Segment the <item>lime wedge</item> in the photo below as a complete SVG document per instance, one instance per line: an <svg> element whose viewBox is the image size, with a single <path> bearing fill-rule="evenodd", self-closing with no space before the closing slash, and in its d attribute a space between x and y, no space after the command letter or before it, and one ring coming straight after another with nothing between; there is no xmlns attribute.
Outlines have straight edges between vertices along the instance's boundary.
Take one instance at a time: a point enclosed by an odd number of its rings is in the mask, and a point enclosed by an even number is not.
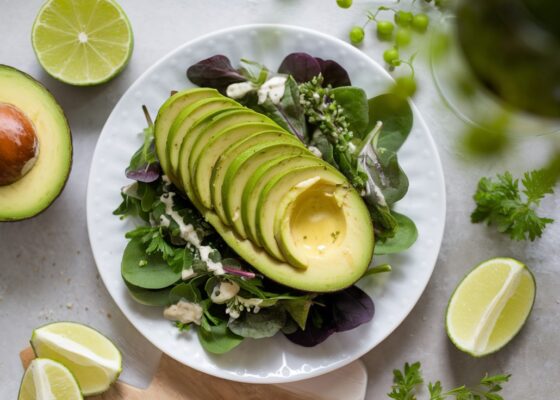
<svg viewBox="0 0 560 400"><path fill-rule="evenodd" d="M70 371L64 365L52 360L39 358L32 361L25 373L21 383L18 400L74 400L83 399L78 383Z"/></svg>
<svg viewBox="0 0 560 400"><path fill-rule="evenodd" d="M73 85L96 85L107 81L114 77L124 68L131 56L133 47L133 34L127 16L118 4L112 0L48 0L41 8L35 20L32 31L32 42L37 58L44 69L55 78Z"/></svg>
<svg viewBox="0 0 560 400"><path fill-rule="evenodd" d="M122 369L122 358L120 352L112 342L94 329L77 323L65 322L60 322L47 325L34 330L31 340L31 344L37 357L48 358L60 362L70 370L76 378L84 396L100 393L108 389L111 384L116 381Z"/></svg>
<svg viewBox="0 0 560 400"><path fill-rule="evenodd" d="M459 349L476 357L480 357L495 352L507 344L521 329L530 313L534 302L536 291L536 284L533 276L528 267L516 260L509 258L495 258L484 262L471 271L460 283L451 297L447 308L446 321L447 332L450 339Z"/></svg>

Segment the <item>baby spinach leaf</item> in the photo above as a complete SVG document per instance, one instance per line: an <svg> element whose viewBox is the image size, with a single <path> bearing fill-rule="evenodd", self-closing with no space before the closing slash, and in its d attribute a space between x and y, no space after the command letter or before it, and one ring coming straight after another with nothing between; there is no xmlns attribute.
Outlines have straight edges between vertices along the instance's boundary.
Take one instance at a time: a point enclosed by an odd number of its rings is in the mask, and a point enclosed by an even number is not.
<svg viewBox="0 0 560 400"><path fill-rule="evenodd" d="M267 79L269 74L269 70L263 65L257 62L252 61L245 59L241 59L241 67L239 68L239 72L250 81L255 84L259 86L263 84Z"/></svg>
<svg viewBox="0 0 560 400"><path fill-rule="evenodd" d="M141 304L149 306L166 306L170 304L169 297L170 292L173 287L171 286L166 288L153 290L149 289L145 289L131 284L126 281L124 281L129 291L129 293L134 300Z"/></svg>
<svg viewBox="0 0 560 400"><path fill-rule="evenodd" d="M233 68L229 59L223 55L216 55L206 59L202 60L188 68L187 73L187 77L190 81L198 86L214 88L224 93L229 85L235 83L248 81L240 72Z"/></svg>
<svg viewBox="0 0 560 400"><path fill-rule="evenodd" d="M367 133L369 118L368 100L365 91L359 88L348 86L335 88L331 92L331 94L339 106L341 106L344 111L344 115L348 124L348 128L353 132L355 138L363 138Z"/></svg>
<svg viewBox="0 0 560 400"><path fill-rule="evenodd" d="M321 66L316 58L306 53L299 52L297 53L292 53L285 57L278 70L279 73L291 75L297 83L301 83L310 81L314 77L321 73Z"/></svg>
<svg viewBox="0 0 560 400"><path fill-rule="evenodd" d="M130 240L124 252L121 267L121 273L125 281L133 285L146 289L160 289L165 288L180 280L181 275L181 271L173 270L162 257L160 253L155 252L151 254L146 254L146 247L139 236Z"/></svg>
<svg viewBox="0 0 560 400"><path fill-rule="evenodd" d="M383 125L378 141L378 146L396 152L406 140L412 128L413 120L412 110L408 101L399 96L389 93L374 97L368 100L369 114L369 124L366 130L368 132L374 128L377 121L381 121Z"/></svg>
<svg viewBox="0 0 560 400"><path fill-rule="evenodd" d="M177 285L170 291L169 298L169 303L176 303L183 299L190 302L195 303L199 303L202 299L200 291L191 281L187 283L181 283Z"/></svg>
<svg viewBox="0 0 560 400"><path fill-rule="evenodd" d="M417 241L418 233L416 226L412 220L405 215L392 211L392 215L396 219L398 227L395 236L386 240L385 242L380 242L376 243L374 253L377 255L391 254L403 252L412 246Z"/></svg>
<svg viewBox="0 0 560 400"><path fill-rule="evenodd" d="M229 323L229 328L233 333L243 337L246 337L258 339L274 336L284 325L286 320L286 314L284 310L278 307L274 307L270 308L263 308L256 314L248 312L244 313L243 315Z"/></svg>
<svg viewBox="0 0 560 400"><path fill-rule="evenodd" d="M243 337L234 334L227 326L227 322L223 322L214 326L207 323L197 329L199 340L203 348L210 353L219 354L227 353L237 346L243 341ZM202 319L206 322L206 318ZM204 325L206 329L203 328Z"/></svg>
<svg viewBox="0 0 560 400"><path fill-rule="evenodd" d="M126 177L133 180L149 183L157 180L161 173L160 165L156 155L155 148L153 128L153 125L152 125L144 129L144 143L133 155L129 164L125 171Z"/></svg>
<svg viewBox="0 0 560 400"><path fill-rule="evenodd" d="M370 175L374 182L383 194L386 203L389 205L393 204L404 197L408 191L409 183L407 176L399 165L397 154L390 150L379 147L368 153L369 159L367 159L366 165L369 169Z"/></svg>

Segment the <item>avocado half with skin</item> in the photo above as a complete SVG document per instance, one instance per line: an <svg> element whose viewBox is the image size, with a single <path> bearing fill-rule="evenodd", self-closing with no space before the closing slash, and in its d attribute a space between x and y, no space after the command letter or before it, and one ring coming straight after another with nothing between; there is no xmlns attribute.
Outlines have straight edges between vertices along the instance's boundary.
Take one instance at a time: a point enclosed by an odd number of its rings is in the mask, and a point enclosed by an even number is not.
<svg viewBox="0 0 560 400"><path fill-rule="evenodd" d="M207 89L190 89L174 94L160 109L155 125L156 147L164 172L191 201L231 248L250 265L272 280L296 289L313 292L329 292L341 290L355 283L366 271L373 257L374 239L373 228L369 212L363 200L344 176L325 161L311 153L296 137L279 126L267 117L228 99L220 101L218 94Z"/></svg>
<svg viewBox="0 0 560 400"><path fill-rule="evenodd" d="M72 161L72 143L70 129L63 110L49 91L40 83L30 76L12 67L0 65L0 221L14 221L32 217L43 211L56 199L63 189L69 175Z"/></svg>

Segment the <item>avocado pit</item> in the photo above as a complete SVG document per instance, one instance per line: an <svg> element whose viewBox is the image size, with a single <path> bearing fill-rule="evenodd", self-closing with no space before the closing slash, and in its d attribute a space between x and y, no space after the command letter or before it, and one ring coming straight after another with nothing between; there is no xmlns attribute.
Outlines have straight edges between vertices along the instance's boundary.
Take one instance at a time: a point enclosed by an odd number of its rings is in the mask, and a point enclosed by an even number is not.
<svg viewBox="0 0 560 400"><path fill-rule="evenodd" d="M0 186L10 185L23 177L34 165L37 159L38 151L38 141L34 125L30 119L17 107L13 105L5 103L0 103Z"/></svg>

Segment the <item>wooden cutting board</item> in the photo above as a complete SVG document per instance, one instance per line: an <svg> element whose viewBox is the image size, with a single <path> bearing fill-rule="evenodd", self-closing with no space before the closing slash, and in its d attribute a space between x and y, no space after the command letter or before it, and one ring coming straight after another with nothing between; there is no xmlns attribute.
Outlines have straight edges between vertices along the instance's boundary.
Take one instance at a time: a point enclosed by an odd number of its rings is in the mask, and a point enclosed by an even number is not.
<svg viewBox="0 0 560 400"><path fill-rule="evenodd" d="M363 363L358 360L336 371L315 378L293 383L278 385L263 385L234 382L218 378L202 373L183 365L163 354L158 368L151 384L147 389L143 390L131 386L119 381L114 384L110 390L101 395L87 398L94 400L263 400L364 400L367 383L367 374ZM25 369L35 357L30 347L19 353L22 363Z"/></svg>

